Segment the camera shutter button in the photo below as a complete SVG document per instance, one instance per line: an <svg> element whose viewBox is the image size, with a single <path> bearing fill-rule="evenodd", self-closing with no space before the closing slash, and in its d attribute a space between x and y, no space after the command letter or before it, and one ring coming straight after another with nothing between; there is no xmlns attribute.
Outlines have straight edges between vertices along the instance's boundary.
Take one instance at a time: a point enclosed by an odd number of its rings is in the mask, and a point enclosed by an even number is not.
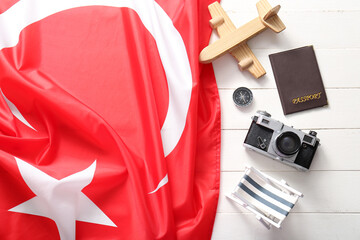
<svg viewBox="0 0 360 240"><path fill-rule="evenodd" d="M317 136L317 132L313 131L310 131L309 134L315 137Z"/></svg>

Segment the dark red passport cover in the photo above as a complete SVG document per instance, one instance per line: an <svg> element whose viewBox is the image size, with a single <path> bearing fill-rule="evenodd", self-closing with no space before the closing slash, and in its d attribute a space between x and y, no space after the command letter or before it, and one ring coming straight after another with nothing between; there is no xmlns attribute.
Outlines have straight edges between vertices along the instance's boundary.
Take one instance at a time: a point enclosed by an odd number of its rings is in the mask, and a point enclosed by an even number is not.
<svg viewBox="0 0 360 240"><path fill-rule="evenodd" d="M323 106L328 104L324 86L313 47L312 45L278 53L269 55L278 91L282 105L284 114L288 114Z"/></svg>

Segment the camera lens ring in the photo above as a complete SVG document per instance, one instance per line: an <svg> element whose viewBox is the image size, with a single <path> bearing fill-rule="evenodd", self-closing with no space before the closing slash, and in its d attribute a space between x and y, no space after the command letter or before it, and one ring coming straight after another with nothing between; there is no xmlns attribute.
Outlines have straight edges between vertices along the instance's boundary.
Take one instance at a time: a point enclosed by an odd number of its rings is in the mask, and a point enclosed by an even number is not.
<svg viewBox="0 0 360 240"><path fill-rule="evenodd" d="M279 135L276 139L276 146L279 151L283 154L288 156L291 155L292 155L298 152L301 146L301 141L297 134L293 132L287 131L289 132L284 132Z"/></svg>

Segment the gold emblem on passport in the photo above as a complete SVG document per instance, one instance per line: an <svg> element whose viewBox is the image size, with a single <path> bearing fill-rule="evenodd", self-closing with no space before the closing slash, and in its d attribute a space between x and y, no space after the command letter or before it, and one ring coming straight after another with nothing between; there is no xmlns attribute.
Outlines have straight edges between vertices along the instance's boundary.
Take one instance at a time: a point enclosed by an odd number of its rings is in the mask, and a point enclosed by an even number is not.
<svg viewBox="0 0 360 240"><path fill-rule="evenodd" d="M292 103L294 104L303 103L309 101L316 100L321 98L321 92L317 93L311 95L308 95L292 99Z"/></svg>

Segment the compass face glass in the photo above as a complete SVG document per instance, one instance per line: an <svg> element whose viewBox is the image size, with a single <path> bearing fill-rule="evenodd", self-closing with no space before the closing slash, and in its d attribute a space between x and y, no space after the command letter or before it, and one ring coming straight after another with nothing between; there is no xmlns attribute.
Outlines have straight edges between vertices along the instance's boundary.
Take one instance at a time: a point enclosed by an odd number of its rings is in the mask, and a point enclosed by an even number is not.
<svg viewBox="0 0 360 240"><path fill-rule="evenodd" d="M252 102L253 96L251 91L250 90L250 89L243 87L236 89L233 95L233 99L236 105L239 106L247 106Z"/></svg>

